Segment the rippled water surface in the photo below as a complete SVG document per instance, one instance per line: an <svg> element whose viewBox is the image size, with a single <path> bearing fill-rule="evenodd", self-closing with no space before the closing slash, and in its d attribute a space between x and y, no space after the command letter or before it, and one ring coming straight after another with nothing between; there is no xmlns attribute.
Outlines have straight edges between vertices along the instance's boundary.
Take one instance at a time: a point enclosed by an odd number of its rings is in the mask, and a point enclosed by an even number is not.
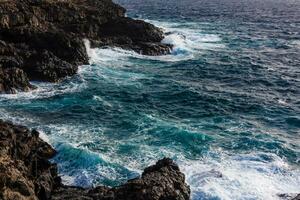
<svg viewBox="0 0 300 200"><path fill-rule="evenodd" d="M57 148L60 154L53 160L59 163L60 172L65 183L83 186L102 184L114 186L136 176L147 166L154 163L157 159L167 156L176 160L186 175L187 182L191 185L193 200L208 199L208 200L231 199L249 200L256 199L279 199L278 194L287 193L300 193L300 32L300 1L286 0L163 0L117 0L128 9L128 16L146 20L164 29L167 38L162 42L174 44L172 55L150 57L115 48L90 49L86 40L87 49L90 56L90 65L81 67L77 75L58 84L33 83L39 88L32 92L0 96L0 117L36 128L43 132L42 136Z"/></svg>

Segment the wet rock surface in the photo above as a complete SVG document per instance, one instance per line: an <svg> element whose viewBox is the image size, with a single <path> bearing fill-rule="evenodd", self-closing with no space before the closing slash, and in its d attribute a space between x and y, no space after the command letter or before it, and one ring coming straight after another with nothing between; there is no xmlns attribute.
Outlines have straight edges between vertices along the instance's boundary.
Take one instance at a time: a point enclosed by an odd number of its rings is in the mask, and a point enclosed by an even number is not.
<svg viewBox="0 0 300 200"><path fill-rule="evenodd" d="M190 196L190 191L189 187L185 182L185 178L184 174L180 172L179 167L170 159L166 158L159 161L156 164L145 169L141 177L131 180L120 186L113 188L103 186L87 189L63 185L57 171L57 165L48 160L53 158L57 153L51 146L39 138L39 133L22 126L13 125L12 123L4 122L0 120L0 200L35 200L39 199L44 200L50 199L59 200L63 199L82 200L130 200L134 199L139 200L188 200Z"/></svg>
<svg viewBox="0 0 300 200"><path fill-rule="evenodd" d="M160 43L164 37L162 30L150 24L140 20L135 20L125 17L125 9L109 0L0 0L0 70L0 93L12 93L16 91L26 91L32 88L27 80L55 82L59 81L63 78L75 74L78 66L88 63L88 56L85 49L83 39L89 39L94 47L112 46L130 49L142 54L153 55L169 54L171 46ZM12 68L20 73L14 77L23 77L17 82L11 82L10 79L4 79L2 74L9 74L13 72Z"/></svg>

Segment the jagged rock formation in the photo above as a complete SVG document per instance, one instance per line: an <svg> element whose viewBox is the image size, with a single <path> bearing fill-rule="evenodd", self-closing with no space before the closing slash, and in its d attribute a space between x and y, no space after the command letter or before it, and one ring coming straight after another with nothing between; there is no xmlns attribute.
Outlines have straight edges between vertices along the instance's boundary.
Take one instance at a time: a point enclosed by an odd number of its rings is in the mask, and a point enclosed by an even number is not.
<svg viewBox="0 0 300 200"><path fill-rule="evenodd" d="M114 3L110 0L0 0L0 93L13 93L17 90L27 91L32 88L28 80L56 82L67 76L70 76L76 73L78 65L88 64L88 58L83 41L83 39L89 39L94 47L108 46L115 46L127 49L131 49L141 54L154 55L167 54L170 50L170 46L160 43L163 38L163 32L158 28L146 22L125 17L125 9Z"/></svg>
<svg viewBox="0 0 300 200"><path fill-rule="evenodd" d="M46 200L50 199L57 200L67 199L72 200L162 200L188 200L190 196L190 190L185 181L184 174L181 173L177 165L170 159L165 158L159 161L153 166L146 168L141 177L129 181L123 185L113 188L102 186L89 189L85 189L77 187L65 186L61 184L61 180L57 173L57 165L48 161L57 153L49 144L40 139L37 131L33 130L31 131L25 127L15 125L0 120L0 200Z"/></svg>

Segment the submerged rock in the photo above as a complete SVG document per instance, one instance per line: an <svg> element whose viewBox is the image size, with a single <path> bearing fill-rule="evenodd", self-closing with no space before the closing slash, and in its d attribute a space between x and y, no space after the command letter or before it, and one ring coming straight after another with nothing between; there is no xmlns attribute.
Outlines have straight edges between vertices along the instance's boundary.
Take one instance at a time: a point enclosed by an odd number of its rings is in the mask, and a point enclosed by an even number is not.
<svg viewBox="0 0 300 200"><path fill-rule="evenodd" d="M6 92L10 93L16 89L26 91L31 88L28 80L56 82L67 76L70 76L76 73L78 65L88 64L88 58L83 41L83 39L90 39L94 47L110 46L114 46L133 50L141 54L154 55L168 54L172 46L163 44L161 42L164 36L162 30L150 24L140 20L135 20L125 17L125 9L109 0L11 0L9 1L0 1L0 69L13 67L17 71L23 73L23 82L14 83L7 79L0 77L0 92Z"/></svg>
<svg viewBox="0 0 300 200"><path fill-rule="evenodd" d="M189 187L185 182L185 178L184 174L180 172L179 167L170 159L166 158L159 161L156 164L145 169L141 177L131 180L120 186L112 188L103 186L87 189L76 187L62 185L61 180L57 172L57 165L48 161L56 155L56 151L48 144L40 139L37 131L33 130L31 131L26 127L14 125L0 120L0 200L45 200L49 199L58 200L64 199L77 200L143 200L188 200L190 197L190 191Z"/></svg>

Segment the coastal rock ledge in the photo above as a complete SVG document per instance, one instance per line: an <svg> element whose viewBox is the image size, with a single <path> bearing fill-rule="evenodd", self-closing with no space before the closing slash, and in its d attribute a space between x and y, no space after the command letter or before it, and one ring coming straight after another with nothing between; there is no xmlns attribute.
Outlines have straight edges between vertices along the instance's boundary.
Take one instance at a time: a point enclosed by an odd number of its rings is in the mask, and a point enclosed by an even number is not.
<svg viewBox="0 0 300 200"><path fill-rule="evenodd" d="M79 65L83 65L88 63L88 57L83 40L88 39L93 47L98 47L113 46L133 50L141 54L152 55L152 56L166 54L170 52L172 46L160 43L164 37L162 30L146 22L125 17L125 9L109 0L0 0L0 93L14 93L17 91L27 91L34 88L29 81L38 81L57 82L64 78L75 74Z"/></svg>
<svg viewBox="0 0 300 200"><path fill-rule="evenodd" d="M131 180L120 186L112 188L103 186L87 189L63 185L57 171L57 165L48 161L55 156L57 152L48 144L39 138L39 133L35 130L30 130L25 127L6 122L0 120L0 200L49 200L47 199L60 200L66 199L73 200L188 200L190 197L190 191L189 187L185 182L185 178L184 174L180 172L179 168L171 159L165 158L157 162L156 164L145 169L141 177Z"/></svg>

